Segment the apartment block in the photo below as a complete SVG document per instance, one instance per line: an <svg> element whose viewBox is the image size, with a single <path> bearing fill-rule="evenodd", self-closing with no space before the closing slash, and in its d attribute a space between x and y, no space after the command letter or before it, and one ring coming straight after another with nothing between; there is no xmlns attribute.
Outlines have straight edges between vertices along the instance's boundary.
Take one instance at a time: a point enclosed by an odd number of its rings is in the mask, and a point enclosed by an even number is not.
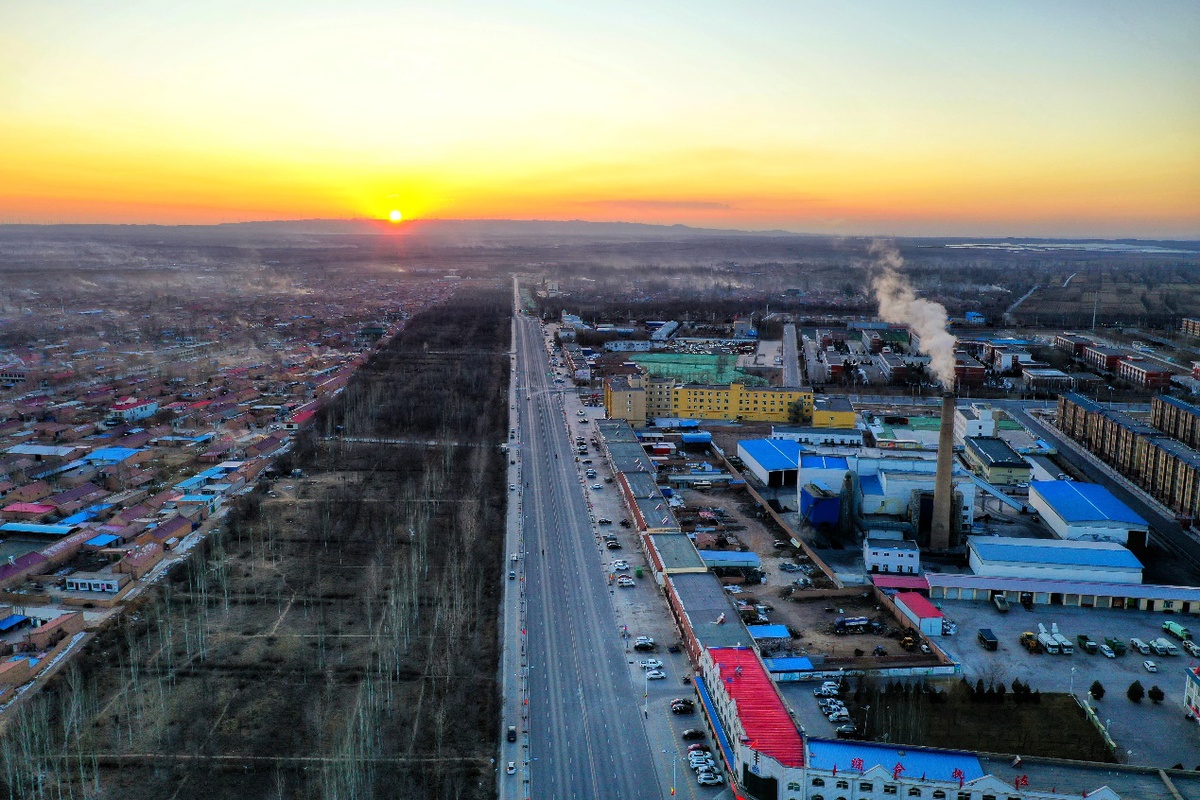
<svg viewBox="0 0 1200 800"><path fill-rule="evenodd" d="M1183 318L1181 325L1181 332L1185 335L1200 338L1200 318Z"/></svg>
<svg viewBox="0 0 1200 800"><path fill-rule="evenodd" d="M1150 424L1158 430L1190 447L1200 449L1200 407L1169 396L1160 395L1152 398Z"/></svg>

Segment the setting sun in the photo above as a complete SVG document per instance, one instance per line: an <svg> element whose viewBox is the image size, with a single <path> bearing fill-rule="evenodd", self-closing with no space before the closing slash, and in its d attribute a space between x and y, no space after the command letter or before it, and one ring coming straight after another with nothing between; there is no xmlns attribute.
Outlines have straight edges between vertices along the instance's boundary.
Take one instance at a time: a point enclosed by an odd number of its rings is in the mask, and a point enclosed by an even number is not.
<svg viewBox="0 0 1200 800"><path fill-rule="evenodd" d="M398 210L392 210L389 214L389 220L394 223L400 222L402 219L402 213Z"/></svg>

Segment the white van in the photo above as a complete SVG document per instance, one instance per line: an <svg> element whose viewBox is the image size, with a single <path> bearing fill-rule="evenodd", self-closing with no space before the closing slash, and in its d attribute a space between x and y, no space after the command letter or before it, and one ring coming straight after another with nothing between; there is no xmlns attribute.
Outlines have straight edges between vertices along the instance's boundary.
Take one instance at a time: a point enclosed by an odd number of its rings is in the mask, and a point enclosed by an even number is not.
<svg viewBox="0 0 1200 800"><path fill-rule="evenodd" d="M1130 639L1130 647L1140 653L1144 655L1150 654L1150 646L1145 642L1140 639L1135 637Z"/></svg>

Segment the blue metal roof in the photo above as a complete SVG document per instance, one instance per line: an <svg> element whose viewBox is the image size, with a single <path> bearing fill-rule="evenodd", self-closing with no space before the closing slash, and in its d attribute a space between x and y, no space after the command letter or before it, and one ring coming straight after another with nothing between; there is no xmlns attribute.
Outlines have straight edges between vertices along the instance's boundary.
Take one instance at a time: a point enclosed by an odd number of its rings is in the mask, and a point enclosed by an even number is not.
<svg viewBox="0 0 1200 800"><path fill-rule="evenodd" d="M1116 522L1145 527L1148 523L1118 499L1106 488L1098 484L1069 481L1035 481L1030 483L1030 491L1040 494L1056 513L1069 523L1095 522L1100 521Z"/></svg>
<svg viewBox="0 0 1200 800"><path fill-rule="evenodd" d="M848 469L848 463L846 458L834 456L814 455L805 455L801 457L800 466L811 469Z"/></svg>
<svg viewBox="0 0 1200 800"><path fill-rule="evenodd" d="M76 526L72 525L57 525L30 523L24 523L9 522L0 525L0 532L9 533L27 533L47 535L64 536L72 532Z"/></svg>
<svg viewBox="0 0 1200 800"><path fill-rule="evenodd" d="M798 468L800 455L805 449L798 442L787 440L765 439L751 439L739 441L739 447L766 471L793 470Z"/></svg>
<svg viewBox="0 0 1200 800"><path fill-rule="evenodd" d="M957 781L953 771L961 770L965 781L977 780L985 774L977 756L967 752L921 748L909 746L900 747L855 741L808 739L808 762L811 769L832 770L835 766L839 773L853 774L859 771L851 767L854 759L862 759L864 772L879 765L890 772L899 764L903 769L903 776L910 778L924 777L928 780Z"/></svg>
<svg viewBox="0 0 1200 800"><path fill-rule="evenodd" d="M19 625L29 620L29 618L23 615L16 614L12 614L0 619L0 633L9 631L15 628Z"/></svg>
<svg viewBox="0 0 1200 800"><path fill-rule="evenodd" d="M84 456L84 459L89 462L115 463L119 463L127 459L140 452L138 449L121 447L108 447L106 448L100 448Z"/></svg>
<svg viewBox="0 0 1200 800"><path fill-rule="evenodd" d="M860 475L859 482L863 495L871 495L878 496L883 495L882 483L878 474L871 475Z"/></svg>
<svg viewBox="0 0 1200 800"><path fill-rule="evenodd" d="M971 537L970 544L982 558L990 561L1036 563L1063 566L1109 567L1127 569L1142 569L1142 564L1133 553L1122 547L1066 547L1034 544L1024 545L1001 543L987 537Z"/></svg>
<svg viewBox="0 0 1200 800"><path fill-rule="evenodd" d="M705 709L705 714L715 731L718 745L723 753L726 763L731 765L736 763L731 745L722 723L721 718L717 712L703 678L697 675L692 682L695 687Z"/></svg>
<svg viewBox="0 0 1200 800"><path fill-rule="evenodd" d="M786 625L776 625L759 625L747 626L747 629L752 637L757 640L762 639L790 639L791 635Z"/></svg>
<svg viewBox="0 0 1200 800"><path fill-rule="evenodd" d="M779 658L764 658L763 660L769 673L795 672L812 671L814 668L810 660L805 657L781 657Z"/></svg>
<svg viewBox="0 0 1200 800"><path fill-rule="evenodd" d="M99 547L105 547L119 540L118 536L110 534L100 534L86 541L84 546Z"/></svg>
<svg viewBox="0 0 1200 800"><path fill-rule="evenodd" d="M719 566L726 564L750 564L756 567L762 564L758 555L751 551L742 552L738 551L699 550L699 555L708 564Z"/></svg>

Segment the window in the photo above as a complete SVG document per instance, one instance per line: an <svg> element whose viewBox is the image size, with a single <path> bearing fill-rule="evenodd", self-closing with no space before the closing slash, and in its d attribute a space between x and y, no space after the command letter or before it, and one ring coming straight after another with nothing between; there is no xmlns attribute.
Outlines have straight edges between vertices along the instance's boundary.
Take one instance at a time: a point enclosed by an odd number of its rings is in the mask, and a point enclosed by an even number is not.
<svg viewBox="0 0 1200 800"><path fill-rule="evenodd" d="M971 800L971 796L969 792L958 792L957 796L957 800Z"/></svg>
<svg viewBox="0 0 1200 800"><path fill-rule="evenodd" d="M912 797L922 797L922 790L917 787L910 787L907 792L907 796Z"/></svg>
<svg viewBox="0 0 1200 800"><path fill-rule="evenodd" d="M841 789L848 789L849 785L848 781L843 780L839 780L836 784L836 788Z"/></svg>
<svg viewBox="0 0 1200 800"><path fill-rule="evenodd" d="M898 787L895 785L884 785L884 795L896 795L898 792Z"/></svg>
<svg viewBox="0 0 1200 800"><path fill-rule="evenodd" d="M933 795L932 793L933 800L946 800L946 792L943 790L934 790Z"/></svg>
<svg viewBox="0 0 1200 800"><path fill-rule="evenodd" d="M816 777L812 779L811 784L814 787L825 787L825 782L823 778Z"/></svg>
<svg viewBox="0 0 1200 800"><path fill-rule="evenodd" d="M873 784L870 782L860 782L859 790L865 792L869 792L873 791Z"/></svg>

